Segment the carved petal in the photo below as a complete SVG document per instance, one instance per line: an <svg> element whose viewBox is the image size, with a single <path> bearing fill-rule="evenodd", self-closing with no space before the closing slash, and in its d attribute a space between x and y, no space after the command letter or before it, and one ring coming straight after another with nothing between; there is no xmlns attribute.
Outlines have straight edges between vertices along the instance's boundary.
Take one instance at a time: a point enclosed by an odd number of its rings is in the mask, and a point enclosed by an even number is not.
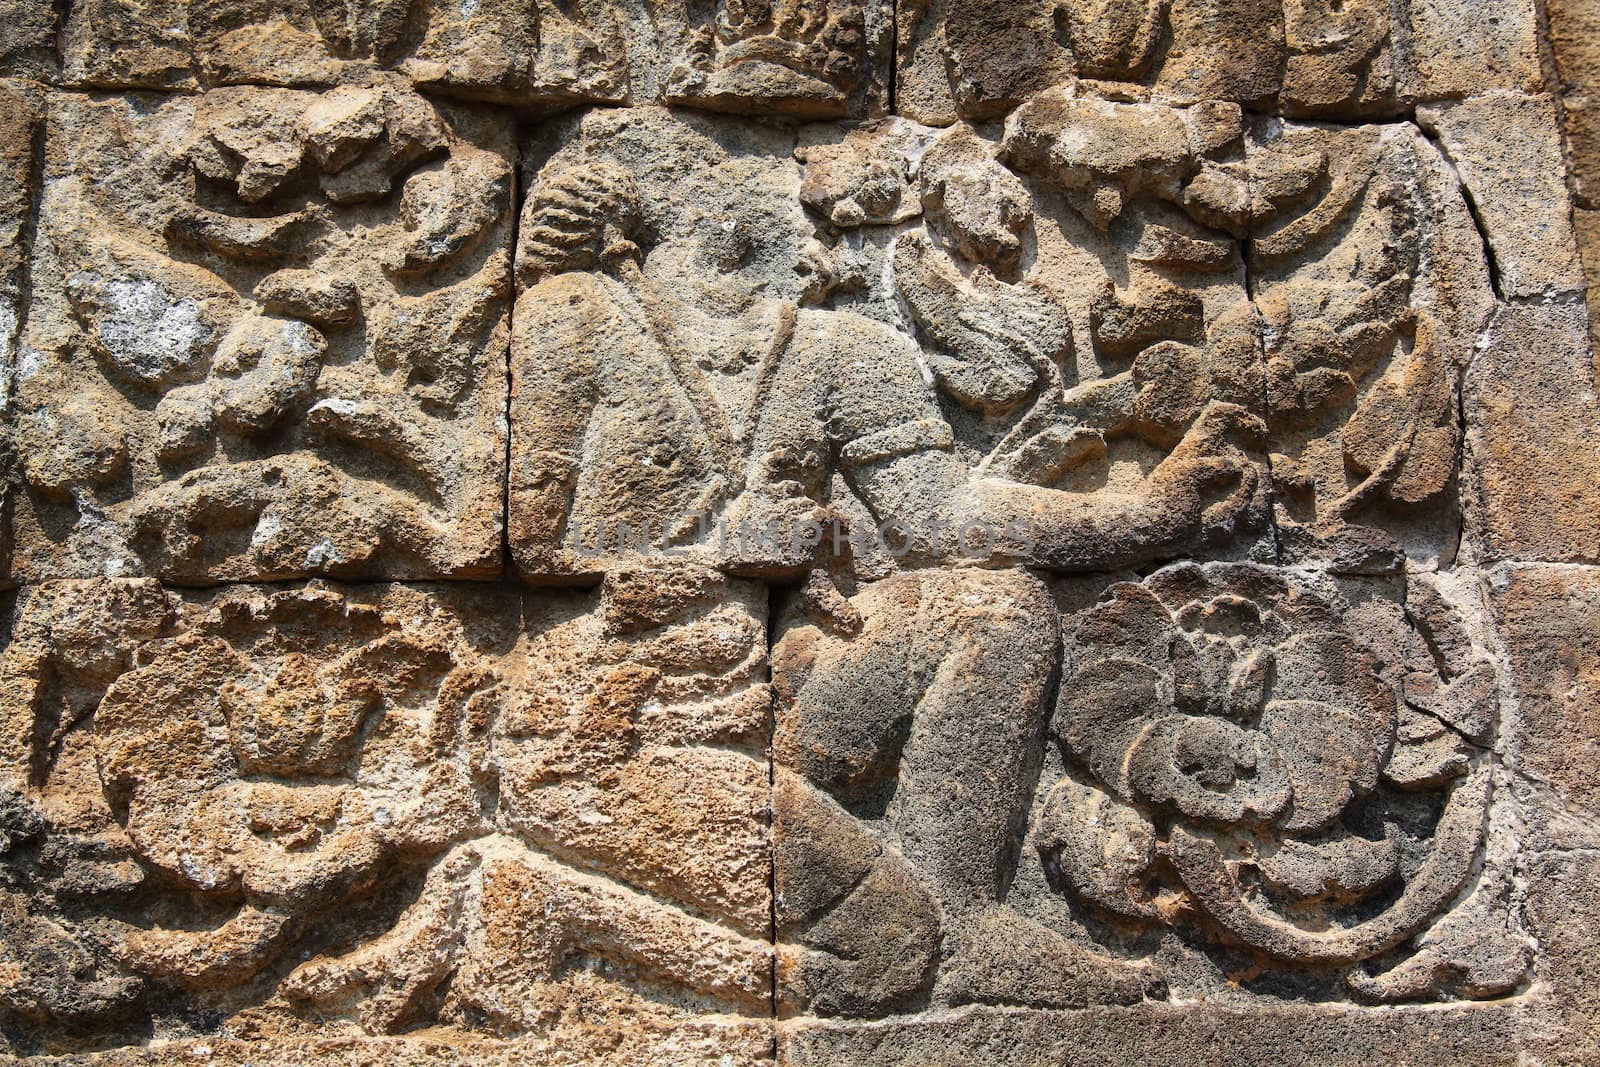
<svg viewBox="0 0 1600 1067"><path fill-rule="evenodd" d="M1332 823L1357 794L1372 789L1389 750L1389 738L1381 733L1375 737L1368 723L1351 710L1317 701L1282 700L1270 702L1261 719L1261 729L1271 738L1288 763L1293 781L1294 809L1284 824L1286 829L1299 832L1321 829Z"/></svg>
<svg viewBox="0 0 1600 1067"><path fill-rule="evenodd" d="M1055 854L1061 876L1078 898L1089 904L1130 918L1155 919L1156 908L1143 889L1155 856L1156 829L1137 810L1092 787L1064 778L1051 789L1041 815L1038 832L1041 849Z"/></svg>
<svg viewBox="0 0 1600 1067"><path fill-rule="evenodd" d="M1166 718L1150 727L1128 755L1128 779L1134 794L1158 803L1171 804L1190 818L1227 824L1270 821L1284 811L1291 798L1289 767L1267 736L1243 730L1229 721L1208 716Z"/></svg>
<svg viewBox="0 0 1600 1067"><path fill-rule="evenodd" d="M1361 896L1385 884L1399 873L1399 847L1393 838L1374 840L1347 834L1340 834L1330 839L1316 842L1286 839L1263 850L1258 860L1264 879L1277 891L1301 900L1312 900Z"/></svg>
<svg viewBox="0 0 1600 1067"><path fill-rule="evenodd" d="M1434 849L1394 903L1375 918L1344 929L1310 931L1299 928L1252 901L1246 900L1217 843L1176 827L1167 852L1197 904L1220 925L1249 946L1279 959L1318 964L1342 964L1364 959L1395 946L1420 930L1457 894L1471 875L1474 857L1481 842L1490 792L1488 766L1482 766L1455 788L1436 829Z"/></svg>

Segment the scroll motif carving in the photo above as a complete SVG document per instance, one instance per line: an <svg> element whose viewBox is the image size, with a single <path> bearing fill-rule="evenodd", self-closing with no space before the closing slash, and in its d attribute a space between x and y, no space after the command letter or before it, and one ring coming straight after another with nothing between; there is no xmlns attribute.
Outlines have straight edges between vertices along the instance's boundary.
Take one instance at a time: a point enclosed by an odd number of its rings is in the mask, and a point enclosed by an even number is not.
<svg viewBox="0 0 1600 1067"><path fill-rule="evenodd" d="M1390 581L1310 579L1251 564L1174 564L1141 581L1111 584L1093 604L1058 617L1043 585L1023 574L904 575L870 585L843 605L806 607L776 645L778 848L781 934L843 960L807 995L811 1009L825 1014L873 1014L971 1002L1058 1007L1200 993L1211 968L1226 968L1268 988L1287 971L1337 997L1392 1002L1450 995L1491 998L1519 988L1529 972L1531 945L1506 905L1507 870L1475 883L1485 848L1494 773L1487 751L1497 716L1493 669L1431 579L1416 577L1397 603ZM1150 927L1181 930L1187 949L1144 958L1125 956ZM870 884L893 920L865 921L850 883ZM932 890L932 901L894 886L907 869ZM812 812L820 805L852 827L847 833ZM877 940L879 921L904 932L899 941ZM1086 922L1104 948L1073 936ZM1073 919L1056 907L1056 893L1074 902ZM876 857L850 868L836 854Z"/></svg>
<svg viewBox="0 0 1600 1067"><path fill-rule="evenodd" d="M927 122L1000 117L1042 87L1076 77L1094 85L1099 93L1124 100L1151 97L1181 105L1220 100L1253 105L1279 114L1343 120L1393 117L1414 100L1452 93L1469 84L1532 91L1537 83L1537 60L1528 46L1534 36L1532 8L1520 5L1497 13L1496 22L1476 24L1451 6L1418 0L1394 4L1377 0L1031 0L997 9L974 0L914 0L900 3L899 74L907 114Z"/></svg>
<svg viewBox="0 0 1600 1067"><path fill-rule="evenodd" d="M5 851L25 885L6 888L6 961L24 977L0 995L37 1026L101 1026L175 996L234 1017L236 1027L280 1027L319 1017L380 1034L435 1020L508 1035L555 1028L580 1000L639 1016L639 1055L706 1012L730 1012L724 1040L739 1041L737 1015L765 1013L769 999L767 769L754 748L768 711L760 595L712 575L685 572L648 585L618 576L601 595L534 598L433 587L245 587L184 603L149 581L59 582L29 594L7 657Z"/></svg>
<svg viewBox="0 0 1600 1067"><path fill-rule="evenodd" d="M1412 959L1387 953L1441 918L1471 879L1486 825L1492 773L1480 747L1494 728L1495 701L1490 663L1453 657L1437 671L1405 660L1431 654L1421 633L1400 631L1389 648L1354 630L1329 599L1295 580L1261 569L1216 564L1165 569L1141 583L1114 586L1066 628L1067 664L1051 730L1072 768L1045 798L1038 835L1062 888L1092 908L1135 922L1212 924L1221 939L1289 965L1344 968L1352 990L1379 999L1404 999L1457 988L1474 996L1491 996L1518 985L1528 965L1527 943L1483 927L1472 950L1447 932ZM1411 595L1440 604L1421 578Z"/></svg>
<svg viewBox="0 0 1600 1067"><path fill-rule="evenodd" d="M248 0L199 3L176 0L136 6L117 0L92 0L66 14L62 30L64 80L83 88L168 89L254 84L291 88L369 82L390 72L420 89L549 111L578 104L670 102L721 111L785 114L812 118L878 114L887 108L888 37L893 19L888 0L710 0L482 0L468 5L440 0L356 0L337 4L306 0L271 5Z"/></svg>
<svg viewBox="0 0 1600 1067"><path fill-rule="evenodd" d="M188 581L330 573L375 576L474 574L497 567L495 486L501 469L494 345L505 327L510 181L502 125L472 112L449 112L402 88L344 88L322 93L228 89L147 107L136 98L58 98L49 121L63 135L49 164L32 310L16 377L17 453L29 492L19 515L19 572L31 577L150 573Z"/></svg>
<svg viewBox="0 0 1600 1067"><path fill-rule="evenodd" d="M1572 206L1593 206L1563 163L1583 142L1580 15L1522 0L0 0L0 266L0 1053L112 1063L519 1061L592 1067L1125 1061L1588 1062L1596 1057L1591 900L1600 881L1592 764L1594 624L1594 371Z"/></svg>

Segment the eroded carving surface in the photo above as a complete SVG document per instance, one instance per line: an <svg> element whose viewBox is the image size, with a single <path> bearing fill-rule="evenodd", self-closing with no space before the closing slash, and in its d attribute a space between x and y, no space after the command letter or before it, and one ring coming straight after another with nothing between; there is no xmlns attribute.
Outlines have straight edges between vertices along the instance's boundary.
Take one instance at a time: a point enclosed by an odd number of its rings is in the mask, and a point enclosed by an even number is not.
<svg viewBox="0 0 1600 1067"><path fill-rule="evenodd" d="M1591 1063L1596 1056L1592 913L1600 904L1592 694L1600 506L1591 448L1600 426L1580 239L1594 229L1585 11L1559 0L299 0L0 1L0 643L0 1054L82 1053L92 1062L1028 1064L1051 1062Z"/></svg>
<svg viewBox="0 0 1600 1067"><path fill-rule="evenodd" d="M193 97L55 96L32 278L35 296L15 368L14 437L26 492L17 514L18 574L29 579L146 573L189 582L287 577L309 573L406 577L492 574L498 572L503 335L507 305L512 176L506 123L487 114L441 107L402 87L386 85L321 92L233 88Z"/></svg>
<svg viewBox="0 0 1600 1067"><path fill-rule="evenodd" d="M338 5L302 0L282 5L244 2L131 4L115 0L92 0L69 11L61 30L61 76L70 84L87 88L182 88L244 84L314 87L371 80L380 71L393 71L415 85L453 95L547 110L588 102L627 103L671 102L724 111L775 111L811 117L877 114L886 108L892 14L888 0L719 0L484 0L469 4L431 0L364 0ZM32 21L51 24L54 14L29 12ZM33 41L25 36L15 49L22 58Z"/></svg>
<svg viewBox="0 0 1600 1067"><path fill-rule="evenodd" d="M1397 114L1410 102L1500 88L1527 91L1541 89L1535 4L1524 0L1496 6L1492 17L1476 18L1473 5L1432 0L1066 0L1022 0L997 11L980 0L900 0L898 25L902 112L925 120L998 117L1044 86L1073 76L1101 84L1101 92L1126 99L1150 96L1179 103L1224 100L1269 107L1287 115L1347 118Z"/></svg>
<svg viewBox="0 0 1600 1067"><path fill-rule="evenodd" d="M640 550L685 549L758 574L802 570L844 527L897 520L921 532L901 558L953 559L963 527L983 527L991 556L1058 569L1097 569L1200 550L1241 553L1264 531L1269 460L1285 552L1357 569L1393 569L1406 548L1425 561L1453 549L1459 376L1494 302L1470 213L1440 153L1410 124L1331 130L1247 119L1233 103L1179 107L1088 98L1069 87L1042 91L1014 112L1003 130L960 125L942 131L896 120L871 129L801 128L789 160L785 135L657 111L590 112L532 177L521 230L513 350L512 548L524 573L581 573ZM751 550L739 529L823 524L822 543ZM858 564L885 566L857 545Z"/></svg>
<svg viewBox="0 0 1600 1067"><path fill-rule="evenodd" d="M908 575L873 584L850 601L860 625L841 634L819 612L788 630L775 648L774 678L779 698L775 752L780 783L777 844L778 884L799 940L851 962L811 997L824 1012L875 1014L932 1002L1057 1006L1127 1002L1158 989L1211 996L1224 973L1256 967L1234 982L1322 984L1340 995L1392 1002L1451 993L1490 998L1517 987L1527 973L1531 944L1507 917L1507 874L1480 882L1457 904L1482 863L1493 771L1485 750L1496 724L1495 674L1431 579L1315 581L1252 564L1177 564L1140 581L1111 584L1092 604L1060 616L1044 584L1020 574ZM876 894L905 941L885 942L851 889L909 868L933 889L931 900L905 892ZM856 816L873 844L856 846L812 809ZM1187 949L1154 953L1148 929L1181 929ZM839 856L875 855L871 869L851 870ZM1059 670L1058 692L1038 683ZM1075 904L1069 920L1055 894Z"/></svg>
<svg viewBox="0 0 1600 1067"><path fill-rule="evenodd" d="M6 660L7 1007L47 1034L58 1026L105 1028L136 1012L206 1012L240 1032L292 1033L334 1020L375 1035L436 1021L506 1036L532 1032L625 1059L664 1041L686 1053L759 1040L736 1017L765 1015L769 998L767 770L759 745L767 714L762 591L693 572L647 586L617 576L600 594L531 596L448 587L247 587L181 599L148 579L45 584L23 596ZM638 1046L607 1048L580 1021L585 1011L627 1019ZM693 1020L708 1012L733 1016L708 1029Z"/></svg>

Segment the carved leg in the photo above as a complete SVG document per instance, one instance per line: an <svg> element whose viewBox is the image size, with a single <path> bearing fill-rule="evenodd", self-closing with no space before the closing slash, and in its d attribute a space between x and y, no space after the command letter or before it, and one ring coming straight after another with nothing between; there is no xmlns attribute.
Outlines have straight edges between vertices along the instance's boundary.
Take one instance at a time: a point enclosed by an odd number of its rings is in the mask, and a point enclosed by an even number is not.
<svg viewBox="0 0 1600 1067"><path fill-rule="evenodd" d="M363 1028L374 1033L393 1032L408 1020L416 1003L455 967L458 959L464 913L478 856L472 846L462 846L435 865L428 875L419 896L390 931L341 957L314 960L296 969L285 980L280 990L292 1001L308 1002L325 1011L358 1010Z"/></svg>
<svg viewBox="0 0 1600 1067"><path fill-rule="evenodd" d="M874 584L851 601L865 621L853 638L826 637L806 627L789 633L774 654L774 680L781 704L774 743L775 759L835 795L855 815L887 814L899 831L906 856L937 886L945 907L960 910L997 900L1004 891L1020 836L1020 818L1042 748L1044 709L1058 659L1056 611L1041 583L1024 572L971 571L906 575Z"/></svg>
<svg viewBox="0 0 1600 1067"><path fill-rule="evenodd" d="M767 1009L771 993L772 946L598 876L586 873L534 852L512 839L494 838L478 844L484 858L480 901L454 990L482 1011L515 1017L518 997L537 999L538 987L555 979L571 956L590 955L611 960L721 1001L731 1009Z"/></svg>
<svg viewBox="0 0 1600 1067"><path fill-rule="evenodd" d="M897 1010L925 996L936 935L925 883L943 908L946 947L955 951L941 978L940 1000L1068 1005L1140 999L1145 989L1144 972L1084 951L1003 903L1021 846L1022 822L1042 751L1045 707L1054 685L1059 652L1056 609L1041 583L1024 572L971 571L907 574L874 584L851 600L863 623L853 638L796 626L781 639L772 659L778 702L774 759L828 792L843 805L837 808L779 770L776 791L779 939L797 941L824 955L796 957L784 975L800 999L822 1013L866 1014ZM903 857L883 847L851 816L886 819L897 833Z"/></svg>

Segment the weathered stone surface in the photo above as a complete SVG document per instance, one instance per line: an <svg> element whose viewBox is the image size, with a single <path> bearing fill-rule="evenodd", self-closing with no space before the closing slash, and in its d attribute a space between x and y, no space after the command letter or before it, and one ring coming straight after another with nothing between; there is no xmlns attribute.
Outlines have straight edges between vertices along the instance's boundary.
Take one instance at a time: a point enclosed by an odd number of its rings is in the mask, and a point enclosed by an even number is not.
<svg viewBox="0 0 1600 1067"><path fill-rule="evenodd" d="M7 28L5 40L0 45L0 77L19 77L44 78L53 74L56 66L55 34L58 8L49 0L6 0L0 7L0 19Z"/></svg>
<svg viewBox="0 0 1600 1067"><path fill-rule="evenodd" d="M1396 567L1402 547L1428 563L1454 552L1458 524L1453 503L1460 437L1456 383L1495 305L1489 270L1468 205L1447 160L1409 123L1340 130L1246 121L1233 104L1182 106L1106 102L1063 87L1035 94L996 132L964 124L942 131L898 121L867 129L803 128L790 162L784 134L656 111L593 111L541 159L523 217L513 349L511 543L528 577L591 573L647 545L695 552L753 573L798 572L833 546L832 532L897 518L931 534L904 557L958 558L953 531L982 528L991 555L1058 569L1095 569L1197 550L1237 552L1264 526L1261 503L1269 454L1285 553L1365 571ZM821 525L811 545L752 551L740 527ZM856 548L856 563L883 572L884 562Z"/></svg>
<svg viewBox="0 0 1600 1067"><path fill-rule="evenodd" d="M1030 0L1001 4L948 0L899 0L898 111L930 124L999 116L1039 89L1075 77L1102 84L1117 98L1155 98L1179 104L1225 100L1290 114L1334 117L1393 116L1415 101L1451 99L1497 89L1535 92L1543 88L1537 10L1533 0L1350 0L1343 2L1288 0Z"/></svg>
<svg viewBox="0 0 1600 1067"><path fill-rule="evenodd" d="M1371 573L1393 568L1405 554L1416 563L1449 562L1460 525L1454 500L1461 433L1457 383L1495 306L1490 268L1454 171L1431 142L1409 123L1343 129L1268 123L1249 153L1251 291L1261 320L1267 412L1280 547L1290 560L1319 558L1342 570ZM1228 173L1198 191L1206 201L1229 202Z"/></svg>
<svg viewBox="0 0 1600 1067"><path fill-rule="evenodd" d="M1600 754L1600 666L1600 573L1589 567L1507 564L1490 571L1489 580L1506 652L1509 681L1517 699L1516 748L1519 772L1553 788L1577 811L1592 817L1600 810L1600 785L1592 771Z"/></svg>
<svg viewBox="0 0 1600 1067"><path fill-rule="evenodd" d="M1587 278L1600 277L1600 222L1594 209L1600 205L1600 124L1600 57L1595 44L1600 38L1600 7L1587 0L1554 0L1546 5L1551 48L1560 90L1561 124L1566 137L1575 210L1575 228ZM1600 316L1600 293L1590 286L1590 322ZM1599 329L1591 337L1600 338Z"/></svg>
<svg viewBox="0 0 1600 1067"><path fill-rule="evenodd" d="M1600 211L1581 209L1574 209L1574 228L1586 280L1600 275ZM1600 337L1600 330L1593 325L1600 317L1600 288L1586 283L1587 302L1591 329L1591 348Z"/></svg>
<svg viewBox="0 0 1600 1067"><path fill-rule="evenodd" d="M670 0L484 0L468 4L431 0L354 0L337 8L310 0L288 2L169 0L139 5L120 0L87 0L71 7L61 36L62 76L68 84L83 88L163 89L252 84L305 88L371 81L381 71L396 71L419 87L546 111L582 103L669 102L724 111L821 117L877 114L887 110L893 16L889 0L789 0L687 4ZM21 58L31 38L19 40L11 72L29 73ZM47 4L24 12L26 25L52 13Z"/></svg>
<svg viewBox="0 0 1600 1067"><path fill-rule="evenodd" d="M774 651L778 932L851 961L846 972L799 956L786 972L812 1014L854 1016L981 1003L1058 1009L1160 998L1261 1006L1293 990L1322 999L1402 1002L1448 995L1493 999L1523 986L1533 949L1508 898L1517 848L1494 798L1497 703L1491 654L1460 614L1482 610L1433 578L1328 580L1246 564L1173 565L1140 582L1115 583L1080 607L1089 579L1061 587L1061 621L1043 583L1021 572L903 575L868 586L848 601L854 625L805 609L783 629ZM916 872L929 894L903 890L903 871ZM1158 930L1188 930L1181 945ZM876 910L858 897L873 884Z"/></svg>
<svg viewBox="0 0 1600 1067"><path fill-rule="evenodd" d="M0 80L0 373L0 411L9 410L12 387L11 369L15 364L18 344L28 310L28 260L33 239L40 175L38 161L42 144L42 101L38 85L22 81ZM0 440L0 516L9 513L15 485L15 456L7 433ZM0 526L0 588L11 585L12 540L8 526Z"/></svg>
<svg viewBox="0 0 1600 1067"><path fill-rule="evenodd" d="M1586 562L1600 561L1600 484L1594 469L1594 444L1600 413L1585 305L1579 299L1502 306L1486 328L1467 373L1463 397L1467 431L1468 469L1463 500L1467 515L1466 544L1483 560L1511 559Z"/></svg>
<svg viewBox="0 0 1600 1067"><path fill-rule="evenodd" d="M763 590L698 572L613 577L598 594L531 594L442 586L244 586L181 598L147 579L47 583L20 593L4 670L4 1006L26 1025L24 1050L59 1048L152 1011L178 1036L187 1017L206 1016L251 1039L390 1032L432 1022L490 1036L538 1035L555 1062L734 1062L759 1057L769 996L768 771L759 749L768 710Z"/></svg>
<svg viewBox="0 0 1600 1067"><path fill-rule="evenodd" d="M1592 208L1600 179L1600 142L1596 125L1600 115L1596 110L1597 78L1600 74L1600 53L1596 52L1597 34L1600 29L1600 9L1589 0L1550 0L1546 5L1549 27L1549 40L1557 75L1563 112L1562 127L1571 149L1571 169L1575 193L1583 206Z"/></svg>
<svg viewBox="0 0 1600 1067"><path fill-rule="evenodd" d="M387 85L315 93L240 88L167 98L53 96L43 198L31 271L34 297L17 365L13 418L25 493L16 513L17 573L26 578L151 574L192 582L269 579L316 573L369 577L435 577L499 573L505 315L508 307L512 183L507 124L495 115L435 106L402 87Z"/></svg>
<svg viewBox="0 0 1600 1067"><path fill-rule="evenodd" d="M1594 278L1593 4L1558 0L383 0L0 0L0 515L0 1059L66 1063L1039 1064L1582 1064L1600 1056L1595 993L1600 637L1600 417L1587 278Z"/></svg>
<svg viewBox="0 0 1600 1067"><path fill-rule="evenodd" d="M784 1027L781 1055L786 1064L827 1067L866 1063L911 1067L958 1067L975 1062L1000 1067L1030 1067L1038 1063L1136 1062L1161 1067L1184 1067L1201 1061L1258 1067L1303 1060L1331 1067L1359 1067L1380 1062L1403 1062L1421 1067L1452 1067L1465 1062L1511 1067L1519 1063L1519 1052L1508 1038L1519 1022L1514 1010L1505 1005L1417 1009L1397 1008L1357 1014L1306 1005L1250 1011L1208 1005L1202 1012L1189 1005L1149 1005L1128 1009L1091 1008L1072 1012L1023 1012L987 1008L965 1009L891 1026L842 1027L834 1024L799 1023Z"/></svg>
<svg viewBox="0 0 1600 1067"><path fill-rule="evenodd" d="M1437 137L1440 148L1458 171L1484 225L1501 292L1509 298L1523 298L1583 289L1584 279L1572 230L1572 218L1554 101L1551 97L1495 92L1462 102L1421 108L1417 116L1424 128Z"/></svg>
<svg viewBox="0 0 1600 1067"><path fill-rule="evenodd" d="M1539 36L1539 7L1533 0L1474 0L1464 3L1454 0L1409 0L1410 60L1403 65L1396 84L1402 96L1425 100L1449 98L1502 89L1530 93L1543 89Z"/></svg>
<svg viewBox="0 0 1600 1067"><path fill-rule="evenodd" d="M1529 1052L1541 1062L1566 1067L1592 1062L1600 1052L1594 1021L1598 1009L1596 991L1600 986L1595 966L1596 938L1591 916L1600 900L1600 858L1593 849L1569 852L1555 851L1535 855L1528 864L1528 913L1547 950L1539 978L1549 987L1548 1009L1532 1016L1525 1025Z"/></svg>
<svg viewBox="0 0 1600 1067"><path fill-rule="evenodd" d="M966 126L945 133L898 123L852 134L838 126L803 129L796 149L783 133L659 111L591 112L531 179L518 252L519 295L514 316L510 541L519 568L530 578L597 572L641 552L686 551L753 574L798 574L855 536L856 569L877 574L903 560L1009 557L1063 570L1120 565L1259 534L1266 519L1255 325L1234 240L1144 223L1165 188L1120 187L1147 153L1176 153L1173 170L1196 173L1195 151L1222 151L1242 133L1237 109L1128 113L1151 126L1152 145L1117 163L1090 157L1058 174L1038 157L1063 130L1054 98L1042 98L999 143ZM1060 183L1083 190L1105 166L1107 195L1060 200ZM1082 104L1109 138L1121 113ZM892 518L912 536L898 544L873 528ZM1126 203L1131 225L1107 231Z"/></svg>

